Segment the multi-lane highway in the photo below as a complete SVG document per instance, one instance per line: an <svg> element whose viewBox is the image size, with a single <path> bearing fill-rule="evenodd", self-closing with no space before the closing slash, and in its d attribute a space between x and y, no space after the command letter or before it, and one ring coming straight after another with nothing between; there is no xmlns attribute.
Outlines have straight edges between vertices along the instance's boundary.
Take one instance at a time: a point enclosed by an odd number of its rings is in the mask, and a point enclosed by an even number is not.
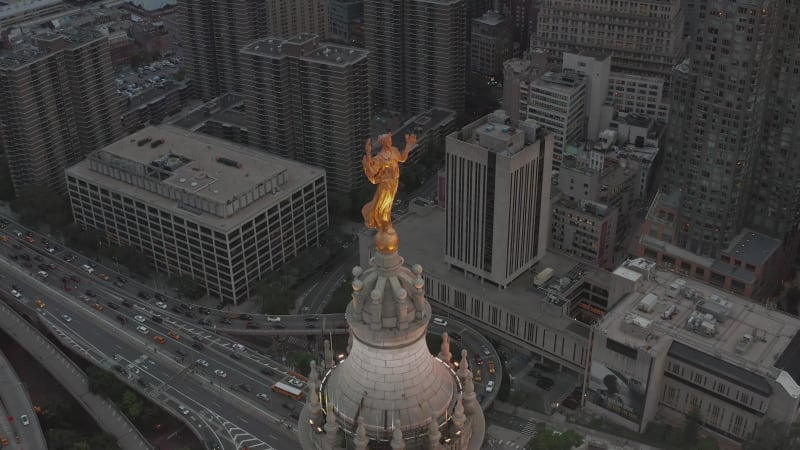
<svg viewBox="0 0 800 450"><path fill-rule="evenodd" d="M3 447L10 445L10 449L22 449L26 448L41 449L46 448L45 438L39 425L38 418L27 395L27 390L21 385L22 383L4 355L0 354L0 416L9 417L9 421L0 421L0 443Z"/></svg>

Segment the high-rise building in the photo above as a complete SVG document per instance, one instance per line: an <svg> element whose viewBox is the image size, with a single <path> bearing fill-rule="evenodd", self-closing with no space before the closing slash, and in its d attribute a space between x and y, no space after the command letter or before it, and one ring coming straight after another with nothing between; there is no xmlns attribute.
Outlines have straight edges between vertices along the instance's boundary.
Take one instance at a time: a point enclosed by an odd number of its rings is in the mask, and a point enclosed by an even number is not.
<svg viewBox="0 0 800 450"><path fill-rule="evenodd" d="M551 54L554 62L560 63L563 52L577 53L584 50L612 55L612 71L650 76L655 75L669 80L672 68L685 57L684 22L682 0L648 1L638 1L618 3L609 2L599 3L594 0L543 0L537 17L538 23L536 33L532 38L531 48L544 48Z"/></svg>
<svg viewBox="0 0 800 450"><path fill-rule="evenodd" d="M564 53L562 66L564 70L584 74L586 81L586 98L585 113L587 122L586 135L591 140L596 139L601 129L601 112L603 104L607 101L611 62L611 57L606 54L582 54Z"/></svg>
<svg viewBox="0 0 800 450"><path fill-rule="evenodd" d="M364 0L330 0L331 36L351 44L354 37L352 34L352 28L354 21L363 19L364 15Z"/></svg>
<svg viewBox="0 0 800 450"><path fill-rule="evenodd" d="M0 51L0 92L3 98L3 106L0 110L0 140L8 156L12 180L16 193L31 185L46 185L58 190L64 189L63 170L83 158L87 153L119 138L122 132L120 121L124 106L115 92L114 77L107 37L97 32L81 29L67 29L56 31L36 31L26 30L16 37L10 49Z"/></svg>
<svg viewBox="0 0 800 450"><path fill-rule="evenodd" d="M326 169L329 189L348 193L362 186L365 178L360 175L365 142L369 136L368 52L362 49L331 44L320 44L316 35L305 33L287 39L263 38L250 43L242 51L245 82L244 90L245 106L248 117L248 133L250 145L265 151L289 157Z"/></svg>
<svg viewBox="0 0 800 450"><path fill-rule="evenodd" d="M81 225L103 230L112 242L136 248L150 257L158 271L167 274L188 275L200 282L208 294L225 301L236 303L246 300L258 279L295 257L304 249L320 245L322 234L327 230L328 217L324 170L256 151L212 137L171 126L148 127L92 153L84 160L65 171L75 221Z"/></svg>
<svg viewBox="0 0 800 450"><path fill-rule="evenodd" d="M267 33L258 37L269 36L275 36L287 38L302 33L313 33L323 38L330 36L331 24L329 10L329 0L265 0L266 6Z"/></svg>
<svg viewBox="0 0 800 450"><path fill-rule="evenodd" d="M242 92L242 70L240 49L253 40L267 36L288 37L301 32L309 32L327 36L330 28L326 0L232 0L223 2L204 0L178 0L177 7L187 74L193 81L198 94L204 100L209 100L229 91Z"/></svg>
<svg viewBox="0 0 800 450"><path fill-rule="evenodd" d="M550 210L549 206L553 147L553 136L540 126L523 123L520 128L513 128L504 112L499 111L478 120L447 137L446 154L447 199L446 212L445 262L471 275L495 284L503 288L538 261L545 252L549 227Z"/></svg>
<svg viewBox="0 0 800 450"><path fill-rule="evenodd" d="M470 47L470 66L473 71L486 76L498 77L502 74L504 62L512 57L513 46L512 37L512 22L500 13L492 10L479 17L472 20Z"/></svg>
<svg viewBox="0 0 800 450"><path fill-rule="evenodd" d="M520 107L520 120L531 119L544 126L554 134L553 167L557 169L562 163L567 145L572 144L585 137L586 129L586 118L587 84L586 78L582 73L549 71L528 83L523 82L520 87L521 96Z"/></svg>
<svg viewBox="0 0 800 450"><path fill-rule="evenodd" d="M410 115L418 114L435 107L448 109L461 113L464 109L466 75L465 0L365 0L364 12L365 28L365 47L371 53L370 74L370 88L373 106L379 109L387 109Z"/></svg>

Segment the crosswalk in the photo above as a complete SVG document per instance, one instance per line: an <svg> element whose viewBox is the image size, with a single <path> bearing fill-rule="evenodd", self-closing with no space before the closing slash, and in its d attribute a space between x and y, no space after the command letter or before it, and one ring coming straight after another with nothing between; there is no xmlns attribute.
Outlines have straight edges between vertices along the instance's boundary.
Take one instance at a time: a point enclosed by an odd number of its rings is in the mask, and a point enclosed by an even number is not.
<svg viewBox="0 0 800 450"><path fill-rule="evenodd" d="M522 429L521 432L523 434L530 437L534 436L536 431L536 424L533 422L527 422Z"/></svg>

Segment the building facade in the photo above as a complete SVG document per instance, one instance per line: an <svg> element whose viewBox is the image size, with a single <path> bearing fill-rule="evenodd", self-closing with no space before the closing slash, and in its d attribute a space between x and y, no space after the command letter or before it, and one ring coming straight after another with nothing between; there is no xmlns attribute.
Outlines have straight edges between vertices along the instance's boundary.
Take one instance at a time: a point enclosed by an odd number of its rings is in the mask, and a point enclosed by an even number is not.
<svg viewBox="0 0 800 450"><path fill-rule="evenodd" d="M574 201L562 196L554 201L551 221L550 248L585 261L595 266L604 268L613 267L616 241L616 231L619 209L588 200Z"/></svg>
<svg viewBox="0 0 800 450"><path fill-rule="evenodd" d="M500 111L492 115L478 120L447 137L446 160L447 184L445 261L468 274L498 285L503 288L538 261L544 253L547 244L553 137L541 127L512 128Z"/></svg>
<svg viewBox="0 0 800 450"><path fill-rule="evenodd" d="M0 91L4 99L0 114L0 141L7 154L14 189L18 193L31 186L40 185L63 191L63 170L83 158L85 154L119 138L122 133L120 122L124 105L116 94L107 37L93 31L80 29L67 29L54 32L36 29L19 35L10 49L0 51Z"/></svg>
<svg viewBox="0 0 800 450"><path fill-rule="evenodd" d="M352 28L354 21L363 20L364 14L364 0L330 0L330 6L331 28L331 36L348 43L349 45L353 45L356 36L352 33Z"/></svg>
<svg viewBox="0 0 800 450"><path fill-rule="evenodd" d="M370 53L370 88L374 110L386 109L408 115L415 115L436 107L453 110L460 114L465 108L466 58L465 35L466 31L465 0L365 0L364 7L365 33L365 47Z"/></svg>
<svg viewBox="0 0 800 450"><path fill-rule="evenodd" d="M327 39L331 34L330 0L266 0L267 33L259 36L274 36L286 38L302 33L312 33Z"/></svg>
<svg viewBox="0 0 800 450"><path fill-rule="evenodd" d="M472 20L470 47L470 66L473 71L482 75L499 78L503 71L503 63L512 57L513 48L512 33L512 22L497 11L488 11L483 15Z"/></svg>
<svg viewBox="0 0 800 450"><path fill-rule="evenodd" d="M87 159L66 170L66 180L76 224L104 231L111 242L136 248L151 257L157 271L171 275L189 275L204 286L208 295L236 304L247 299L254 283L265 274L275 270L306 248L320 245L320 237L329 226L324 172L320 169L258 152L217 139L169 126L146 128L89 155Z"/></svg>
<svg viewBox="0 0 800 450"><path fill-rule="evenodd" d="M683 0L670 0L657 2L639 1L620 3L598 3L593 0L543 0L537 17L538 23L536 33L532 39L531 47L546 49L552 56L555 63L561 62L562 53L588 51L612 55L612 71L658 77L668 80L675 65L681 62L685 55Z"/></svg>
<svg viewBox="0 0 800 450"><path fill-rule="evenodd" d="M328 188L342 192L352 192L363 185L365 178L361 176L364 145L369 136L370 108L368 90L368 52L362 49L331 44L320 44L315 34L300 34L287 39L265 38L249 43L242 51L246 78L244 92L245 103L248 119L248 136L253 147L325 168L327 174Z"/></svg>
<svg viewBox="0 0 800 450"><path fill-rule="evenodd" d="M564 152L567 146L585 138L587 121L586 121L587 82L585 77L582 73L549 71L528 83L522 82L520 86L520 120L531 119L547 128L554 135L553 170L561 167L564 157Z"/></svg>

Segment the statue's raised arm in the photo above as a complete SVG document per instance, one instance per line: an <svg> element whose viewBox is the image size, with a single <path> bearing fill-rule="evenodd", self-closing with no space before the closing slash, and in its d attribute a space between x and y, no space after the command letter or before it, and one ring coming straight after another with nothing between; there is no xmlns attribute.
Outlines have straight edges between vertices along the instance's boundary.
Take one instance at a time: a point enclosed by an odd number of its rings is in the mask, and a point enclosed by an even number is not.
<svg viewBox="0 0 800 450"><path fill-rule="evenodd" d="M376 184L376 191L373 199L362 208L362 213L367 227L378 229L376 239L377 249L383 253L389 253L396 251L399 240L392 225L392 211L399 182L399 164L406 161L412 148L417 144L416 136L412 134L406 135L406 147L401 154L392 144L392 137L390 132L379 137L378 142L382 145L377 154L372 155L372 150L371 138L366 141L366 154L363 161L364 171L371 183Z"/></svg>

